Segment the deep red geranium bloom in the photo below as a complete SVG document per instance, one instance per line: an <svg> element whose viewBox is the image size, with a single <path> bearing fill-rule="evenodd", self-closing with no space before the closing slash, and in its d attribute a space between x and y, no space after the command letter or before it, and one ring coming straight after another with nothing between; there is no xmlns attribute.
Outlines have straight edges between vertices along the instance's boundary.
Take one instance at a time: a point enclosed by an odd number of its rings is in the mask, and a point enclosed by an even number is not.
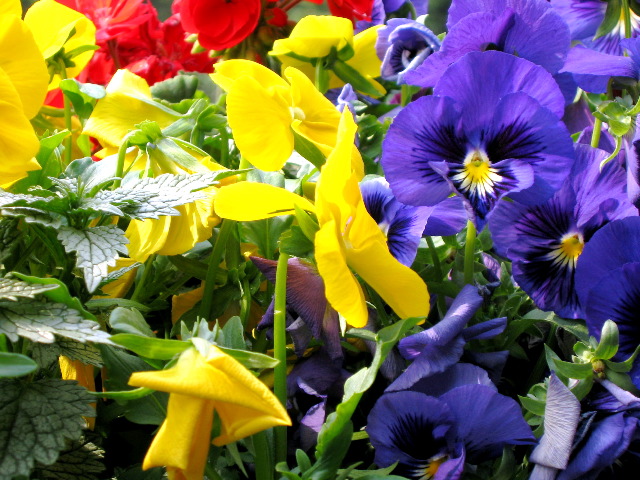
<svg viewBox="0 0 640 480"><path fill-rule="evenodd" d="M186 32L197 33L199 42L203 47L213 50L222 50L236 45L249 36L255 29L260 18L261 10L261 0L182 0L180 4L180 12L182 24Z"/></svg>

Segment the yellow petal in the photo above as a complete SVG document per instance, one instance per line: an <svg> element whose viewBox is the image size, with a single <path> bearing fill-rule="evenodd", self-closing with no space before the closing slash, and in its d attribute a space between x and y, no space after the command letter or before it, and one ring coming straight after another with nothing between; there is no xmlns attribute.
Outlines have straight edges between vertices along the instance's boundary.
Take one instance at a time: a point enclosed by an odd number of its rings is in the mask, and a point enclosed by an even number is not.
<svg viewBox="0 0 640 480"><path fill-rule="evenodd" d="M49 77L46 64L29 28L18 16L10 15L0 15L0 66L9 77L20 98L25 115L29 118L34 117L40 109L46 96Z"/></svg>
<svg viewBox="0 0 640 480"><path fill-rule="evenodd" d="M14 16L21 17L22 15L22 8L20 0L3 0L0 4L0 15L9 14L16 15Z"/></svg>
<svg viewBox="0 0 640 480"><path fill-rule="evenodd" d="M325 294L332 307L342 315L349 324L360 329L366 325L368 318L368 313L362 288L349 269L346 262L345 248L340 239L340 233L334 221L324 223L316 234L314 243L315 247L315 256L319 273L325 283Z"/></svg>
<svg viewBox="0 0 640 480"><path fill-rule="evenodd" d="M248 370L233 358L212 345L206 358L192 348L183 353L174 367L167 370L151 372L134 372L128 383L133 386L143 386L157 390L214 401L215 407L219 412L222 422L221 436L214 442L218 445L239 439L236 435L248 435L265 428L280 425L291 425L290 420L284 408L270 390Z"/></svg>
<svg viewBox="0 0 640 480"><path fill-rule="evenodd" d="M63 48L68 52L76 48L88 45L95 45L95 37L96 29L94 24L84 15L53 0L39 0L28 9L25 15L25 21L33 33L36 42L45 59L51 58ZM67 77L72 78L76 76L82 71L93 55L93 51L87 51L73 58L75 66L67 68ZM57 76L49 85L49 89L56 88L61 79Z"/></svg>
<svg viewBox="0 0 640 480"><path fill-rule="evenodd" d="M64 380L73 380L78 382L78 384L84 387L88 390L94 392L96 391L95 387L94 368L92 365L86 364L78 360L74 360L62 355L58 358L61 371L61 378ZM95 416L93 417L83 417L89 429L93 430L95 426ZM91 403L90 405L95 408L97 403Z"/></svg>
<svg viewBox="0 0 640 480"><path fill-rule="evenodd" d="M243 76L236 80L233 87L227 97L227 107L228 121L233 133L234 139L242 155L257 168L267 171L280 170L293 151L294 139L291 129L292 116L289 88L281 87L264 88L255 78Z"/></svg>
<svg viewBox="0 0 640 480"><path fill-rule="evenodd" d="M83 133L94 137L105 147L119 147L124 136L138 124L145 120L155 121L163 129L177 120L181 115L152 100L149 86L144 79L126 70L118 70L107 87L107 94L103 99L99 100L84 128Z"/></svg>
<svg viewBox="0 0 640 480"><path fill-rule="evenodd" d="M268 184L244 182L222 187L216 195L214 207L216 212L220 217L240 221L248 221L264 219L281 215L295 214L295 204L306 211L315 211L314 206L308 200L285 189L276 187Z"/></svg>
<svg viewBox="0 0 640 480"><path fill-rule="evenodd" d="M97 295L93 298L123 298L129 290L134 282L137 271L137 267L128 271L115 280L102 287L101 289L104 294L99 296ZM111 273L120 269L128 267L137 262L134 259L121 257L116 259L116 265L108 267L108 272Z"/></svg>
<svg viewBox="0 0 640 480"><path fill-rule="evenodd" d="M151 444L143 462L143 470L158 466L166 466L168 475L170 479L202 480L210 444L210 438L213 421L214 402L186 395L170 394L166 418Z"/></svg>
<svg viewBox="0 0 640 480"><path fill-rule="evenodd" d="M399 262L389 252L386 242L382 240L368 242L358 249L352 248L346 251L347 262L359 276L363 278L367 284L371 286L394 311L400 318L419 317L426 317L429 312L429 296L426 285L417 273Z"/></svg>
<svg viewBox="0 0 640 480"><path fill-rule="evenodd" d="M28 119L24 114L20 98L7 74L0 67L0 188L7 188L16 181L27 176L28 171L39 170L41 167L33 157L39 151L39 141Z"/></svg>
<svg viewBox="0 0 640 480"><path fill-rule="evenodd" d="M125 233L130 243L127 247L130 257L136 261L145 262L149 255L156 253L165 245L170 226L170 217L163 216L158 219L136 220L131 221Z"/></svg>
<svg viewBox="0 0 640 480"><path fill-rule="evenodd" d="M276 87L278 86L288 88L287 83L273 71L255 62L241 59L229 60L215 64L215 73L210 75L213 81L227 92L231 90L235 81L242 76L246 76L254 78L259 84L265 88Z"/></svg>
<svg viewBox="0 0 640 480"><path fill-rule="evenodd" d="M331 16L319 16L309 15L301 19L296 25L288 38L275 41L270 55L277 56L285 55L292 53L309 58L321 58L329 55L333 46L339 51L347 45L353 45L353 26L350 20L344 18Z"/></svg>
<svg viewBox="0 0 640 480"><path fill-rule="evenodd" d="M171 318L172 324L176 324L181 317L187 312L193 308L196 303L202 300L204 291L204 282L200 287L181 294L172 296L172 301Z"/></svg>

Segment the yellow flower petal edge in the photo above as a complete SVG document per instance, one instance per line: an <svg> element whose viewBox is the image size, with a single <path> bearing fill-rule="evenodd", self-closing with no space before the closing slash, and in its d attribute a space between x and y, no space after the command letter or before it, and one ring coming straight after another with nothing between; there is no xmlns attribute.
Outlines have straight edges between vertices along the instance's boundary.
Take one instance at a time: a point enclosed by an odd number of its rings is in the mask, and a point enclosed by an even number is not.
<svg viewBox="0 0 640 480"><path fill-rule="evenodd" d="M287 82L271 70L256 62L240 59L234 59L215 64L215 73L210 75L213 81L227 92L231 90L235 81L243 76L247 76L253 78L261 85L265 88L275 87L279 86L284 88L288 88Z"/></svg>
<svg viewBox="0 0 640 480"><path fill-rule="evenodd" d="M49 76L45 61L27 25L16 15L0 15L0 66L9 77L20 98L23 110L27 118L32 118L38 113L45 99L49 82Z"/></svg>
<svg viewBox="0 0 640 480"><path fill-rule="evenodd" d="M3 0L0 4L0 15L11 14L21 18L22 12L22 8L20 0Z"/></svg>
<svg viewBox="0 0 640 480"><path fill-rule="evenodd" d="M222 218L226 218L238 221L251 221L295 213L295 205L307 211L315 211L314 205L306 199L285 189L262 183L243 182L223 187L218 192L214 201L214 207L217 214Z"/></svg>

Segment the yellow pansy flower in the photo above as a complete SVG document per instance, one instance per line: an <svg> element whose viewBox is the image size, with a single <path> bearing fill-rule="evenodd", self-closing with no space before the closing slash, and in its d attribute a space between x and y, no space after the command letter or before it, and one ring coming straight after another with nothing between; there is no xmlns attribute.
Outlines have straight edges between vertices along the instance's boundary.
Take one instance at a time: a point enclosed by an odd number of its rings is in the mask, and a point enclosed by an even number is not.
<svg viewBox="0 0 640 480"><path fill-rule="evenodd" d="M21 18L22 12L22 8L20 0L3 0L0 4L0 15L11 14Z"/></svg>
<svg viewBox="0 0 640 480"><path fill-rule="evenodd" d="M7 74L20 98L23 111L27 118L32 118L38 113L45 99L49 78L46 64L29 28L20 18L20 10L17 15L9 13L3 15L0 10L0 68Z"/></svg>
<svg viewBox="0 0 640 480"><path fill-rule="evenodd" d="M389 251L384 235L375 221L366 210L358 184L361 177L352 169L350 157L356 126L350 113L346 109L341 119L338 143L322 170L316 189L316 212L320 228L315 237L315 256L319 273L324 280L327 299L334 309L344 316L348 323L358 328L366 326L368 315L361 286L351 272L349 267L365 280L401 318L416 317L426 317L429 312L429 295L425 284L418 274L394 258Z"/></svg>
<svg viewBox="0 0 640 480"><path fill-rule="evenodd" d="M86 16L72 9L53 0L39 0L27 10L24 20L33 32L35 40L46 61L53 61L55 56L63 49L68 53L77 48L88 46L95 46L96 27ZM67 78L73 78L81 72L93 56L93 49L82 53L72 58L73 66L66 67L66 74ZM49 84L49 90L56 88L62 78L56 73Z"/></svg>
<svg viewBox="0 0 640 480"><path fill-rule="evenodd" d="M145 387L170 393L166 418L148 450L143 463L144 470L157 466L166 466L170 480L202 480L210 444L214 410L220 419L221 427L220 435L213 439L213 445L222 446L271 427L292 425L287 412L270 390L240 363L214 346L210 346L205 357L195 349L189 349L182 354L174 367L161 371L133 373L129 381L132 386Z"/></svg>
<svg viewBox="0 0 640 480"><path fill-rule="evenodd" d="M293 55L310 59L327 57L334 48L339 55L346 48L346 59L353 54L353 26L350 20L342 17L309 15L304 17L296 24L288 38L276 40L269 55L280 57L287 55Z"/></svg>
<svg viewBox="0 0 640 480"><path fill-rule="evenodd" d="M335 106L316 89L307 76L294 68L287 68L284 73L285 80L270 70L254 62L243 60L229 60L216 65L216 71L211 78L227 92L227 108L228 120L238 147L247 160L258 168L268 171L280 170L294 149L294 131L311 141L326 155L331 151L336 141L337 127L340 115Z"/></svg>

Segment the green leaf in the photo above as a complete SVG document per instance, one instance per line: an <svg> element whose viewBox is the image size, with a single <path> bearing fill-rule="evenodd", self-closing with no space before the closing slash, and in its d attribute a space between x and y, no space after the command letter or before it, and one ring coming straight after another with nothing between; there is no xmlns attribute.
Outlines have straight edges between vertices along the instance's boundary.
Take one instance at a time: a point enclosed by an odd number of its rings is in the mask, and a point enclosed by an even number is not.
<svg viewBox="0 0 640 480"><path fill-rule="evenodd" d="M119 333L111 337L112 342L121 345L143 357L160 360L170 360L176 355L191 347L190 342L175 340L155 338L126 333Z"/></svg>
<svg viewBox="0 0 640 480"><path fill-rule="evenodd" d="M144 387L140 387L131 390L121 391L95 392L89 392L93 395L98 397L122 401L130 400L134 400L138 399L143 398L156 392L152 389Z"/></svg>
<svg viewBox="0 0 640 480"><path fill-rule="evenodd" d="M325 155L321 152L315 144L295 131L293 131L294 137L294 149L298 153L312 164L319 170L323 166L326 161Z"/></svg>
<svg viewBox="0 0 640 480"><path fill-rule="evenodd" d="M36 284L49 287L43 293L43 295L53 302L61 303L79 312L85 319L89 320L96 321L96 317L85 309L79 299L71 296L66 284L59 280L54 278L43 278L25 275L17 272L12 272L11 274L31 284Z"/></svg>
<svg viewBox="0 0 640 480"><path fill-rule="evenodd" d="M74 441L60 453L58 460L53 465L47 466L39 465L34 474L34 478L45 480L49 479L56 480L77 480L81 478L83 480L100 480L105 477L99 474L105 470L105 466L103 462L105 451L85 438L81 438Z"/></svg>
<svg viewBox="0 0 640 480"><path fill-rule="evenodd" d="M95 411L89 404L96 400L82 387L78 386L76 382L53 379L45 379L30 383L26 383L11 379L0 379L0 431L6 433L0 436L0 480L9 480L18 475L28 476L36 461L46 465L55 464L59 454L66 446L66 440L74 440L79 438L85 425L84 417L95 417Z"/></svg>
<svg viewBox="0 0 640 480"><path fill-rule="evenodd" d="M309 257L314 250L314 243L305 235L300 227L294 225L287 231L283 233L279 240L280 253L285 253L291 256L300 257Z"/></svg>
<svg viewBox="0 0 640 480"><path fill-rule="evenodd" d="M331 68L338 77L346 83L350 83L354 89L359 91L367 95L377 98L381 94L370 81L355 69L343 61L341 60L336 60L333 64Z"/></svg>
<svg viewBox="0 0 640 480"><path fill-rule="evenodd" d="M115 225L104 225L81 230L70 227L61 227L58 232L58 237L68 253L76 252L76 266L83 270L84 278L89 292L93 292L108 274L108 266L114 266L119 253L127 254L126 244L128 243L123 231Z"/></svg>
<svg viewBox="0 0 640 480"><path fill-rule="evenodd" d="M20 336L36 342L47 343L53 343L56 335L81 342L110 343L109 334L100 330L100 326L94 321L86 320L80 312L61 303L57 303L35 299L22 299L18 302L0 301L0 334L4 332L11 341L17 341Z"/></svg>
<svg viewBox="0 0 640 480"><path fill-rule="evenodd" d="M20 220L12 218L6 219L0 220L0 264L4 263L4 260L13 257L15 248L19 245L19 243L22 233L17 227Z"/></svg>
<svg viewBox="0 0 640 480"><path fill-rule="evenodd" d="M238 350L230 348L218 346L223 352L231 356L247 368L254 369L270 369L275 367L279 362L277 359L260 353L243 350Z"/></svg>
<svg viewBox="0 0 640 480"><path fill-rule="evenodd" d="M616 28L617 28L621 18L621 13L622 5L620 0L608 0L604 17L593 39L595 40L610 33Z"/></svg>
<svg viewBox="0 0 640 480"><path fill-rule="evenodd" d="M593 366L589 363L572 363L563 361L545 344L545 351L549 368L568 378L579 379L589 378L593 376Z"/></svg>
<svg viewBox="0 0 640 480"><path fill-rule="evenodd" d="M542 400L535 398L520 396L518 396L519 400L523 407L535 415L544 416L546 402Z"/></svg>
<svg viewBox="0 0 640 480"><path fill-rule="evenodd" d="M619 331L617 325L612 320L607 320L604 324L601 330L601 339L594 353L595 359L607 360L611 359L617 352L619 347Z"/></svg>
<svg viewBox="0 0 640 480"><path fill-rule="evenodd" d="M57 288L57 285L35 285L11 278L0 278L0 299L16 301L18 297L33 298L37 295L50 290Z"/></svg>
<svg viewBox="0 0 640 480"><path fill-rule="evenodd" d="M227 320L225 324L222 328L225 340L224 346L230 348L240 350L246 349L246 343L244 337L244 327L239 316L233 316Z"/></svg>
<svg viewBox="0 0 640 480"><path fill-rule="evenodd" d="M18 353L0 352L0 377L17 377L26 375L36 370L38 366L36 362L27 356Z"/></svg>
<svg viewBox="0 0 640 480"><path fill-rule="evenodd" d="M604 361L606 366L610 369L616 372L625 373L630 371L636 358L637 358L640 353L640 344L629 358L622 362L613 362L609 360Z"/></svg>
<svg viewBox="0 0 640 480"><path fill-rule="evenodd" d="M176 103L184 99L192 98L198 86L198 78L195 76L182 74L155 84L151 87L151 92L152 96L172 103Z"/></svg>
<svg viewBox="0 0 640 480"><path fill-rule="evenodd" d="M109 324L116 333L126 333L155 338L155 336L145 319L137 309L127 309L120 307L116 307L111 313L109 317Z"/></svg>
<svg viewBox="0 0 640 480"><path fill-rule="evenodd" d="M135 308L138 310L145 312L150 310L149 307L138 302L129 299L115 298L97 298L86 301L86 306L91 310L107 310L117 306L129 308Z"/></svg>
<svg viewBox="0 0 640 480"><path fill-rule="evenodd" d="M100 368L104 365L100 352L97 347L92 344L84 343L66 339L60 338L55 343L51 344L36 343L32 345L31 355L41 368L48 368L58 361L59 356L64 355L72 360L76 360Z"/></svg>

